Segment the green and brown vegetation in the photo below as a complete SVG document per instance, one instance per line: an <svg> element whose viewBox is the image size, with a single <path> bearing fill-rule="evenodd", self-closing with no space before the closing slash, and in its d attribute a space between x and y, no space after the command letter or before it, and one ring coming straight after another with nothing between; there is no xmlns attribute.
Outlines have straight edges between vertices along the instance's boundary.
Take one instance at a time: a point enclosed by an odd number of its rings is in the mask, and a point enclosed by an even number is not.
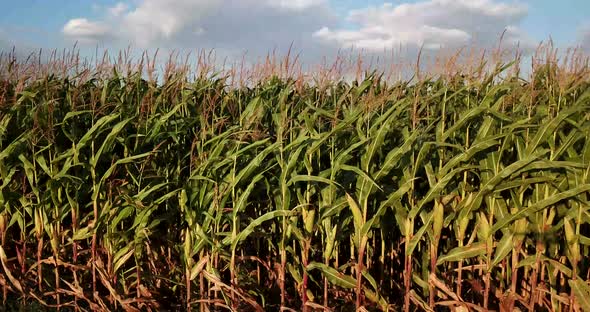
<svg viewBox="0 0 590 312"><path fill-rule="evenodd" d="M134 63L122 57L117 63L83 64L72 54L44 62L16 60L7 54L0 58L0 284L4 304L33 302L63 310L105 310L362 311L467 310L590 311L590 86L588 62L575 55L559 63L550 48L542 61L535 59L528 79L522 79L517 61L501 65L489 63L445 75L421 75L410 81L388 81L374 71L351 83L319 73L314 81L302 77L289 59L260 67L245 84L236 70L214 75L202 57L197 69L171 62L156 81L154 59L146 56Z"/></svg>

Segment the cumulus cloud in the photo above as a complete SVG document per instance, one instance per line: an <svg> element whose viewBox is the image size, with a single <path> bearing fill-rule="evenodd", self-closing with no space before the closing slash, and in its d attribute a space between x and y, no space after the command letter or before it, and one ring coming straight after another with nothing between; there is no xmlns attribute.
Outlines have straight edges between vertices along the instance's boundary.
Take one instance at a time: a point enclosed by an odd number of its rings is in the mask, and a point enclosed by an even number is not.
<svg viewBox="0 0 590 312"><path fill-rule="evenodd" d="M209 16L216 15L216 10L221 8L222 0L144 0L138 7L125 14L120 22L122 24L124 35L135 39L142 45L148 45L152 42L163 39L169 39L180 32L189 28L202 28L203 19Z"/></svg>
<svg viewBox="0 0 590 312"><path fill-rule="evenodd" d="M277 8L281 9L299 11L304 10L315 7L318 7L326 4L326 0L267 0L268 5Z"/></svg>
<svg viewBox="0 0 590 312"><path fill-rule="evenodd" d="M517 26L527 14L527 7L521 4L496 2L491 0L429 0L415 3L406 3L395 6L389 3L351 11L347 20L359 27L351 30L323 28L314 33L314 36L323 40L335 43L343 47L356 47L371 51L396 48L398 46L422 46L427 49L435 50L444 47L453 48L464 45L487 46L490 42L496 43L500 36L504 32L503 42L511 45L520 44L521 48L532 48L532 41Z"/></svg>
<svg viewBox="0 0 590 312"><path fill-rule="evenodd" d="M129 6L121 1L113 6L108 8L108 11L111 16L116 17L120 16L121 15L129 9Z"/></svg>
<svg viewBox="0 0 590 312"><path fill-rule="evenodd" d="M454 48L465 45L484 46L497 43L500 36L505 31L503 43L507 45L520 44L521 48L533 47L532 42L518 26L527 14L527 7L521 4L501 2L497 0L423 0L415 3L387 4L349 11L347 17L340 17L329 0L137 0L120 2L110 7L101 7L102 17L95 20L80 18L70 20L63 28L63 33L69 38L82 42L101 42L114 47L131 45L137 48L214 49L228 56L241 57L245 51L251 56L261 56L274 49L284 52L292 44L303 60L319 61L324 56L334 56L339 49L358 48L370 53L378 53L403 46L413 51L422 46L427 49L436 50L442 47Z"/></svg>
<svg viewBox="0 0 590 312"><path fill-rule="evenodd" d="M111 7L103 8L102 18L95 20L89 20L85 18L77 18L69 21L63 28L63 33L69 38L82 42L94 42L98 41L115 46L126 46L130 44L138 48L213 49L230 53L240 56L245 52L259 56L275 48L284 51L292 44L295 48L309 56L330 53L328 48L311 35L325 25L336 26L337 16L330 10L328 0L137 0L134 7L127 2L120 2Z"/></svg>
<svg viewBox="0 0 590 312"><path fill-rule="evenodd" d="M93 42L98 41L104 39L109 36L111 32L111 28L104 23L100 22L96 22L90 21L85 18L76 18L68 21L63 27L62 31L66 36L75 38L83 42Z"/></svg>

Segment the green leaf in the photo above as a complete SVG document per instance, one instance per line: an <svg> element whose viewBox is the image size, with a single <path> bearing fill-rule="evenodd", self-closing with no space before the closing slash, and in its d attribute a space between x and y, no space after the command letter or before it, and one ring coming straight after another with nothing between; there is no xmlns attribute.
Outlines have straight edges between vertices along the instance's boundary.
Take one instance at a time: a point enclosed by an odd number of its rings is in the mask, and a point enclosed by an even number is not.
<svg viewBox="0 0 590 312"><path fill-rule="evenodd" d="M406 255L411 255L424 234L430 227L430 225L433 220L433 215L434 214L430 213L427 218L424 222L423 226L412 236L408 244L406 244L406 252L405 250Z"/></svg>
<svg viewBox="0 0 590 312"><path fill-rule="evenodd" d="M95 134L99 132L104 130L103 127L121 116L117 113L116 114L112 114L101 117L84 135L78 142L76 145L76 149L79 151L81 148L85 147L88 142L93 138Z"/></svg>
<svg viewBox="0 0 590 312"><path fill-rule="evenodd" d="M282 210L277 210L268 212L254 220L250 222L250 223L247 227L240 231L236 238L232 243L232 250L234 250L240 242L244 240L251 234L263 223L278 217L283 217L292 216L296 214L292 211Z"/></svg>
<svg viewBox="0 0 590 312"><path fill-rule="evenodd" d="M579 278L574 280L569 280L569 284L573 291L575 299L582 309L584 311L590 311L590 288L587 282L584 281Z"/></svg>
<svg viewBox="0 0 590 312"><path fill-rule="evenodd" d="M305 175L296 175L291 178L287 183L287 185L291 185L296 182L318 182L336 186L342 188L342 186L336 182L329 179L317 176Z"/></svg>
<svg viewBox="0 0 590 312"><path fill-rule="evenodd" d="M535 153L513 163L503 169L487 181L481 188L474 198L465 208L461 210L460 214L460 218L462 218L469 214L475 207L479 207L481 204L484 196L494 191L496 186L498 185L513 174L534 161L541 157L545 155L550 151L546 150L540 150Z"/></svg>
<svg viewBox="0 0 590 312"><path fill-rule="evenodd" d="M363 214L362 213L357 203L352 196L350 196L347 192L346 194L346 198L352 213L355 233L355 238L354 238L356 246L360 246L361 241L362 237L361 234L361 230L364 224Z"/></svg>
<svg viewBox="0 0 590 312"><path fill-rule="evenodd" d="M518 212L507 217L497 221L494 225L491 230L492 234L516 220L529 216L536 212L546 208L559 202L564 200L578 196L580 194L590 191L590 184L585 184L569 190L553 195L548 198L539 201L530 206L521 208Z"/></svg>
<svg viewBox="0 0 590 312"><path fill-rule="evenodd" d="M111 151L116 138L122 130L129 122L136 117L131 117L122 121L121 121L114 126L103 142L96 154L91 156L90 163L91 167L95 167L100 158L103 152L109 152Z"/></svg>
<svg viewBox="0 0 590 312"><path fill-rule="evenodd" d="M134 246L131 244L127 244L116 253L113 257L113 273L117 273L120 268L130 259L134 252Z"/></svg>
<svg viewBox="0 0 590 312"><path fill-rule="evenodd" d="M190 274L189 278L191 281L195 279L198 275L201 271L202 272L205 266L208 262L209 261L209 257L207 254L206 256L202 258L195 264L193 266L190 270Z"/></svg>
<svg viewBox="0 0 590 312"><path fill-rule="evenodd" d="M478 242L467 246L457 247L454 248L447 254L438 258L437 265L439 265L445 262L452 262L463 261L467 259L480 256L486 253L487 247L484 242Z"/></svg>
<svg viewBox="0 0 590 312"><path fill-rule="evenodd" d="M72 238L72 240L76 241L79 240L84 240L88 238L93 235L93 231L90 230L90 227L86 227L76 230Z"/></svg>
<svg viewBox="0 0 590 312"><path fill-rule="evenodd" d="M512 250L514 246L513 245L513 235L514 234L510 233L504 235L498 244L495 251L495 255L491 265L490 267L494 267L504 259Z"/></svg>
<svg viewBox="0 0 590 312"><path fill-rule="evenodd" d="M319 269L328 280L333 284L344 288L351 289L356 287L356 279L352 277L339 272L337 270L322 263L316 262L312 262L307 266L306 270L309 271L316 269Z"/></svg>
<svg viewBox="0 0 590 312"><path fill-rule="evenodd" d="M343 170L347 171L351 171L357 174L362 177L365 181L367 181L375 187L381 191L383 191L379 185L366 173L359 168L354 166L345 165L341 165L340 168Z"/></svg>

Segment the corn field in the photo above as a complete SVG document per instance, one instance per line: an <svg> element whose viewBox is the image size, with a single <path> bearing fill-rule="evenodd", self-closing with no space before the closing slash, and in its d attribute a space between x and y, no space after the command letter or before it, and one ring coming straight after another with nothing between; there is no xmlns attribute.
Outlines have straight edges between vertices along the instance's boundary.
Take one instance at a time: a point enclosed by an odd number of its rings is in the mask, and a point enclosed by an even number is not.
<svg viewBox="0 0 590 312"><path fill-rule="evenodd" d="M207 68L198 72L171 62L156 80L154 59L84 66L70 54L44 64L0 56L0 284L4 305L37 303L49 309L69 311L153 310L194 311L571 311L590 311L590 84L588 63L578 58L560 61L550 52L542 61L534 61L529 78L523 79L516 61L444 75L419 75L419 79L390 81L377 72L366 71L358 80L331 79L313 82L291 75L268 74L248 84L235 84L236 72L217 75Z"/></svg>

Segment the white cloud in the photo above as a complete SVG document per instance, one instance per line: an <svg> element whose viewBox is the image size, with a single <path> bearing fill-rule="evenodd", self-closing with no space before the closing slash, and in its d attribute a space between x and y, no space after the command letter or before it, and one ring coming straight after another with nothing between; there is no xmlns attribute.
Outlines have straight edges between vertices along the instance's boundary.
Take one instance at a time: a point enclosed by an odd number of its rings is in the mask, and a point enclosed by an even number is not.
<svg viewBox="0 0 590 312"><path fill-rule="evenodd" d="M268 5L277 8L281 9L299 11L315 7L321 6L326 4L326 0L267 0Z"/></svg>
<svg viewBox="0 0 590 312"><path fill-rule="evenodd" d="M427 49L437 49L443 47L453 48L468 44L479 46L497 42L501 34L505 31L503 42L513 45L519 43L521 47L528 48L531 42L517 26L527 14L527 6L515 3L501 3L490 0L428 0L415 3L406 3L395 6L389 3L384 4L378 7L373 6L363 9L350 11L348 18L349 22L356 24L358 28L350 30L323 28L317 31L314 36L322 40L335 43L343 47L348 47L352 46L370 51L376 51L395 48L401 45L414 47L423 46Z"/></svg>
<svg viewBox="0 0 590 312"><path fill-rule="evenodd" d="M108 33L125 40L131 40L142 46L148 46L163 39L169 39L192 28L194 33L201 35L206 31L208 25L223 26L222 23L235 24L235 19L252 22L241 25L240 32L248 32L252 23L266 22L264 26L271 32L290 24L285 18L293 20L298 19L312 9L322 9L326 13L327 4L325 0L225 0L140 0L135 8L131 9L128 4L120 2L111 7L103 8L107 13L104 21L90 21L84 18L71 19L64 27L64 34L77 39L95 39ZM269 22L281 22L275 19L280 16L283 23L272 24ZM110 30L104 25L108 23L115 26ZM266 20L254 21L261 18Z"/></svg>
<svg viewBox="0 0 590 312"><path fill-rule="evenodd" d="M66 36L70 37L75 38L83 42L94 42L103 39L108 36L111 30L107 25L101 22L96 22L90 21L85 18L76 18L68 21L63 27L62 31Z"/></svg>
<svg viewBox="0 0 590 312"><path fill-rule="evenodd" d="M81 18L71 20L63 27L63 33L69 38L83 42L101 42L111 47L164 48L180 50L189 49L214 49L226 56L241 57L245 51L249 57L259 57L276 48L282 54L292 43L301 60L320 61L324 56L333 57L339 49L353 47L377 54L387 49L409 48L408 53L413 54L420 45L427 49L436 50L442 47L454 48L464 45L485 46L497 44L500 35L506 30L502 43L512 46L520 42L521 48L531 48L532 42L518 26L527 14L526 6L514 3L504 3L499 0L424 0L414 3L405 3L398 5L386 4L349 11L347 21L335 13L334 1L324 0L132 0L127 0L110 7L99 7L102 17L96 20ZM343 24L352 24L356 27L340 28Z"/></svg>
<svg viewBox="0 0 590 312"><path fill-rule="evenodd" d="M111 7L109 7L108 10L109 14L114 17L116 17L120 16L129 9L129 6L126 4L122 2L120 2Z"/></svg>
<svg viewBox="0 0 590 312"><path fill-rule="evenodd" d="M221 8L222 0L144 0L138 7L124 15L121 21L124 30L128 32L126 35L134 39L143 45L149 45L150 42L162 39L168 39L187 28L200 28L204 17L214 15L216 9Z"/></svg>
<svg viewBox="0 0 590 312"><path fill-rule="evenodd" d="M311 36L315 31L325 25L331 26L336 24L336 16L330 9L327 0L136 0L132 6L129 2L121 2L112 7L102 7L103 17L93 21L82 18L71 20L64 26L63 32L69 38L83 42L95 42L100 39L106 44L116 47L123 47L131 45L137 48L204 49L213 49L241 56L246 50L250 56L261 56L275 48L284 52L291 44L311 58L333 53Z"/></svg>
<svg viewBox="0 0 590 312"><path fill-rule="evenodd" d="M141 0L132 10L127 3L119 2L111 7L102 7L96 6L94 10L103 10L105 14L104 20L96 21L90 21L85 18L78 18L68 21L63 28L63 33L72 38L83 41L95 41L99 39L105 39L107 34L110 40L116 40L129 41L143 47L147 47L162 39L169 38L187 28L199 29L201 33L203 28L198 26L203 17L212 14L212 10L221 6L223 0ZM112 27L105 26L112 25Z"/></svg>

